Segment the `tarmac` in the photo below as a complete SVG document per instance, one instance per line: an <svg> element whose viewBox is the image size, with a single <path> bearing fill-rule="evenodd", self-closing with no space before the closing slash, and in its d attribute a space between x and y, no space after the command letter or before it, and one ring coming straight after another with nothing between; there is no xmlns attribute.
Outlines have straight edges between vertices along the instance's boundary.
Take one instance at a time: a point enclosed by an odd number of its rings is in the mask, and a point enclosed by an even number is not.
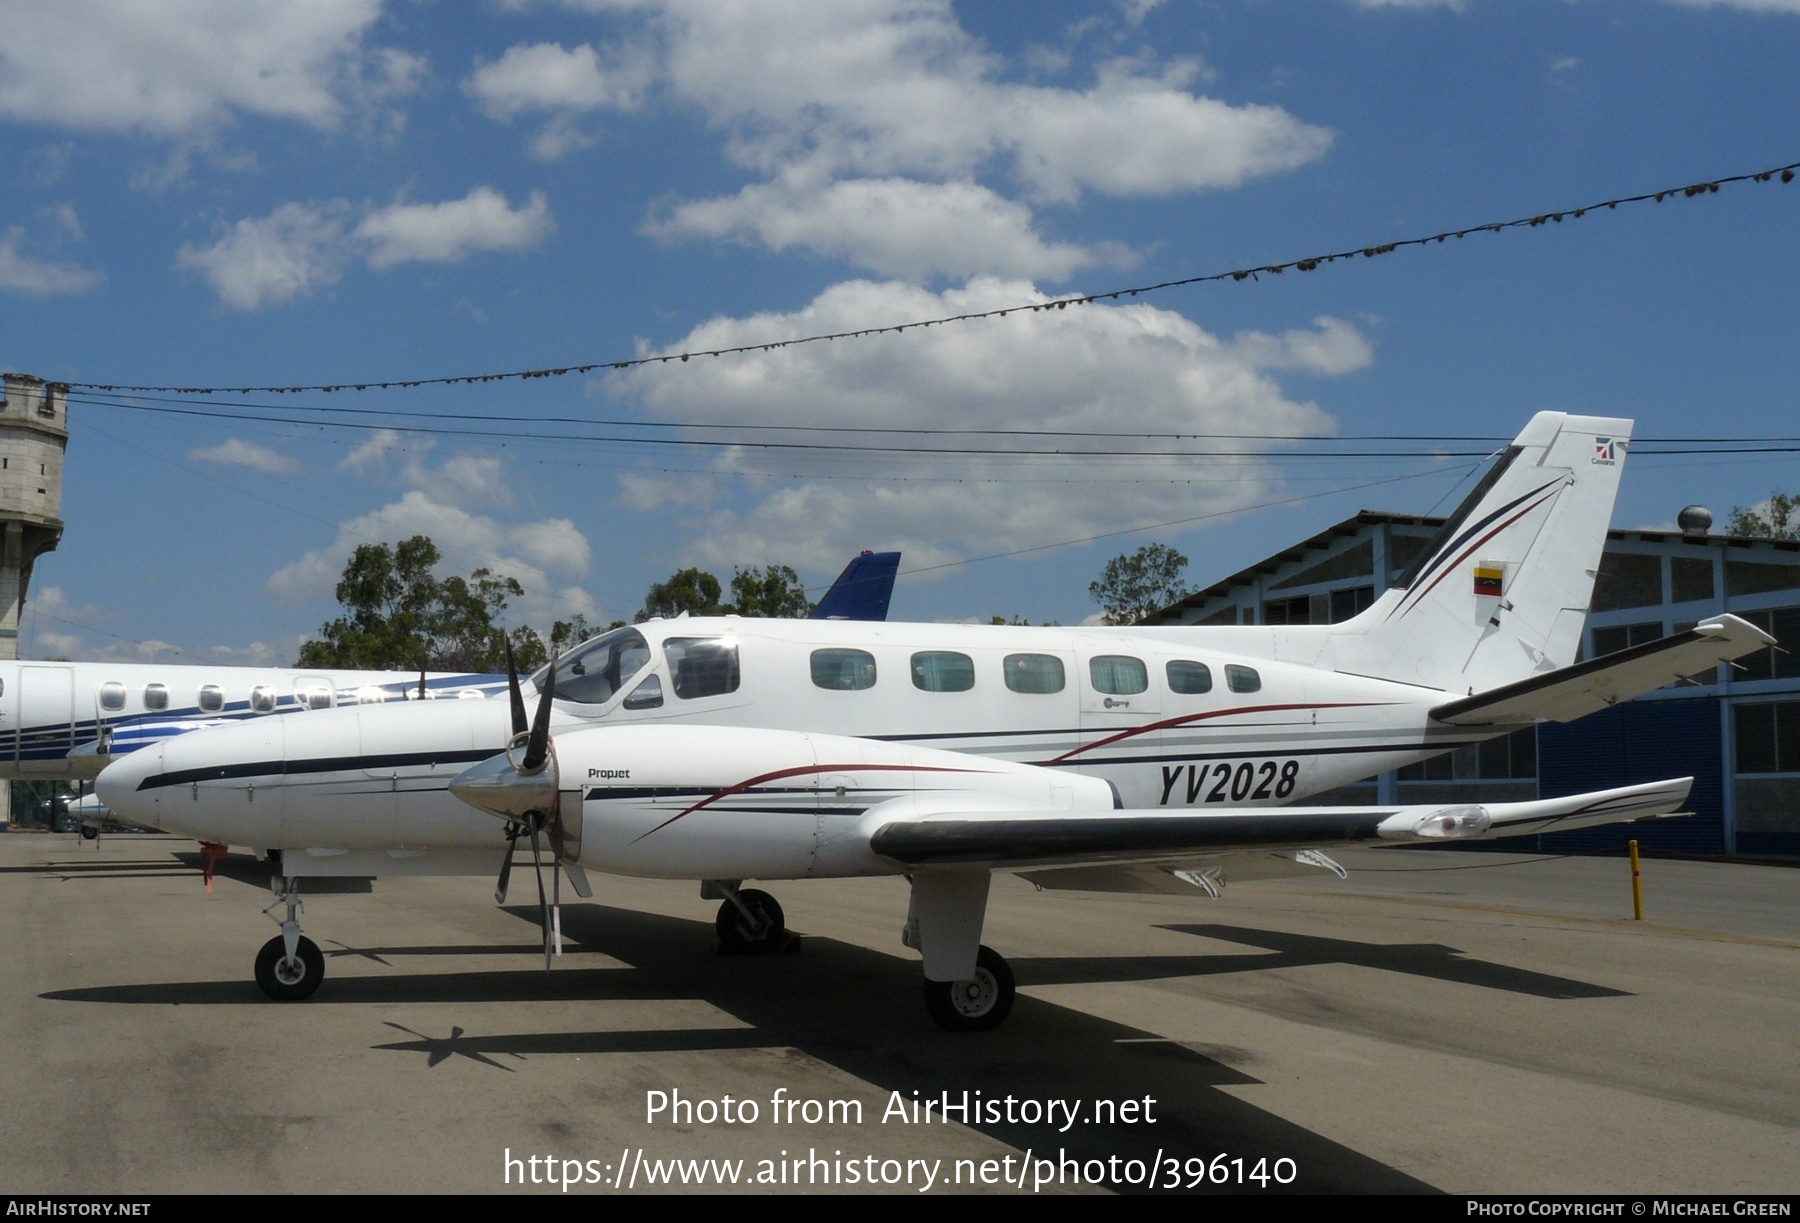
<svg viewBox="0 0 1800 1223"><path fill-rule="evenodd" d="M594 876L596 900L564 905L565 952L545 974L530 867L522 862L503 908L483 878L383 878L367 893L312 896L302 924L327 955L327 980L307 1002L272 1003L253 984L252 959L275 929L258 911L271 900L260 865L231 857L207 893L195 844L161 836L0 835L0 1025L0 1181L9 1193L316 1192L1037 1192L1634 1193L1795 1194L1800 1181L1800 872L1776 866L1646 860L1644 921L1634 921L1623 859L1377 849L1337 853L1351 877L1230 885L1222 900L1052 893L997 875L984 941L1009 958L1020 988L1013 1016L996 1032L952 1036L926 1017L916 954L900 946L906 883L894 880L769 883L801 939L798 955L722 956L696 885Z"/></svg>

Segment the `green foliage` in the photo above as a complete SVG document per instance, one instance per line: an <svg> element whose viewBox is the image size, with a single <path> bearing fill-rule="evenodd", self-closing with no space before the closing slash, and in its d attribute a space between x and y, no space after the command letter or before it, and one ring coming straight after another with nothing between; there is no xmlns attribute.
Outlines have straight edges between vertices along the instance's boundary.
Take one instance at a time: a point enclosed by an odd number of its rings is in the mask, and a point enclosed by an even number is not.
<svg viewBox="0 0 1800 1223"><path fill-rule="evenodd" d="M1729 535L1789 540L1800 539L1800 495L1788 495L1775 490L1764 507L1733 507L1727 529Z"/></svg>
<svg viewBox="0 0 1800 1223"><path fill-rule="evenodd" d="M657 617L672 618L684 612L694 616L719 615L724 610L719 602L723 590L718 579L710 573L692 567L675 572L667 581L651 585L643 608L634 619L640 623Z"/></svg>
<svg viewBox="0 0 1800 1223"><path fill-rule="evenodd" d="M1100 579L1090 584L1089 594L1104 609L1103 622L1110 625L1133 625L1149 614L1180 600L1194 591L1182 578L1189 559L1172 548L1159 544L1148 544L1129 556L1122 555L1107 562Z"/></svg>
<svg viewBox="0 0 1800 1223"><path fill-rule="evenodd" d="M784 565L772 565L765 569L754 567L736 570L731 586L734 605L725 609L747 617L782 618L807 618L816 605L807 599L796 570Z"/></svg>
<svg viewBox="0 0 1800 1223"><path fill-rule="evenodd" d="M395 545L369 544L356 548L334 592L346 614L322 626L318 638L303 643L297 665L309 668L407 670L415 668L476 672L503 671L505 634L498 626L510 599L524 594L517 580L482 568L467 577L438 578L432 572L442 558L434 543L421 534ZM521 671L541 666L548 654L537 632L522 626L510 634Z"/></svg>

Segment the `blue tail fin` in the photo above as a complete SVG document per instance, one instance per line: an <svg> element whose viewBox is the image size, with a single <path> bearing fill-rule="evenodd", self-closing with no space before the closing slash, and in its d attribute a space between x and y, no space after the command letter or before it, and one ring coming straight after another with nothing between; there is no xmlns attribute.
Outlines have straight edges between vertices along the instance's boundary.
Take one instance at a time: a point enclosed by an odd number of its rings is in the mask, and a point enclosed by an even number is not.
<svg viewBox="0 0 1800 1223"><path fill-rule="evenodd" d="M883 621L887 615L901 553L897 552L876 553L865 551L851 561L817 605L810 618L838 620Z"/></svg>

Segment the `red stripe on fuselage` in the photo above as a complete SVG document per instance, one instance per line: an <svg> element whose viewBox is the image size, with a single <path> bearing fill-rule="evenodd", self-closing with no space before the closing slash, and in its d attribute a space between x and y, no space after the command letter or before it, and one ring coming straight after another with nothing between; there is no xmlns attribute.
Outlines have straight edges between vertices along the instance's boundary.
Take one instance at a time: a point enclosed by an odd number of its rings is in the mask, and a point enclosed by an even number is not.
<svg viewBox="0 0 1800 1223"><path fill-rule="evenodd" d="M905 764L877 764L860 763L801 766L775 771L754 777L720 790L680 812L633 840L634 844L684 817L717 801L767 783L792 777L831 772L899 771L945 773L971 773L981 770Z"/></svg>
<svg viewBox="0 0 1800 1223"><path fill-rule="evenodd" d="M1332 703L1297 703L1242 707L1210 711L1167 719L1124 731L1072 750L1047 762L1052 765L1062 763L1079 754L1126 739L1155 731L1225 716L1265 712L1356 707L1369 707L1389 705L1398 702L1336 702Z"/></svg>

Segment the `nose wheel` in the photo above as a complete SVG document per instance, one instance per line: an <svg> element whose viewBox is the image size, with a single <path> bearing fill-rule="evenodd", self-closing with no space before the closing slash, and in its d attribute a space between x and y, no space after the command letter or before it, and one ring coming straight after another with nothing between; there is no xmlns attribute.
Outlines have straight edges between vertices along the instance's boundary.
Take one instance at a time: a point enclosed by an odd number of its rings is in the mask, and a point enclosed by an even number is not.
<svg viewBox="0 0 1800 1223"><path fill-rule="evenodd" d="M759 889L722 888L728 898L720 906L715 924L722 951L731 954L764 954L787 949L790 939L786 931L783 910L774 897Z"/></svg>
<svg viewBox="0 0 1800 1223"><path fill-rule="evenodd" d="M925 981L924 993L926 1008L931 1017L940 1027L953 1032L983 1031L996 1028L1008 1017L1014 1001L1015 988L1013 975L1005 959L984 944L979 948L974 976L954 982Z"/></svg>
<svg viewBox="0 0 1800 1223"><path fill-rule="evenodd" d="M255 974L258 985L269 998L279 1001L299 1001L313 995L323 978L325 969L323 955L314 942L305 936L298 937L293 955L288 953L284 936L277 935L265 944L256 958Z"/></svg>

